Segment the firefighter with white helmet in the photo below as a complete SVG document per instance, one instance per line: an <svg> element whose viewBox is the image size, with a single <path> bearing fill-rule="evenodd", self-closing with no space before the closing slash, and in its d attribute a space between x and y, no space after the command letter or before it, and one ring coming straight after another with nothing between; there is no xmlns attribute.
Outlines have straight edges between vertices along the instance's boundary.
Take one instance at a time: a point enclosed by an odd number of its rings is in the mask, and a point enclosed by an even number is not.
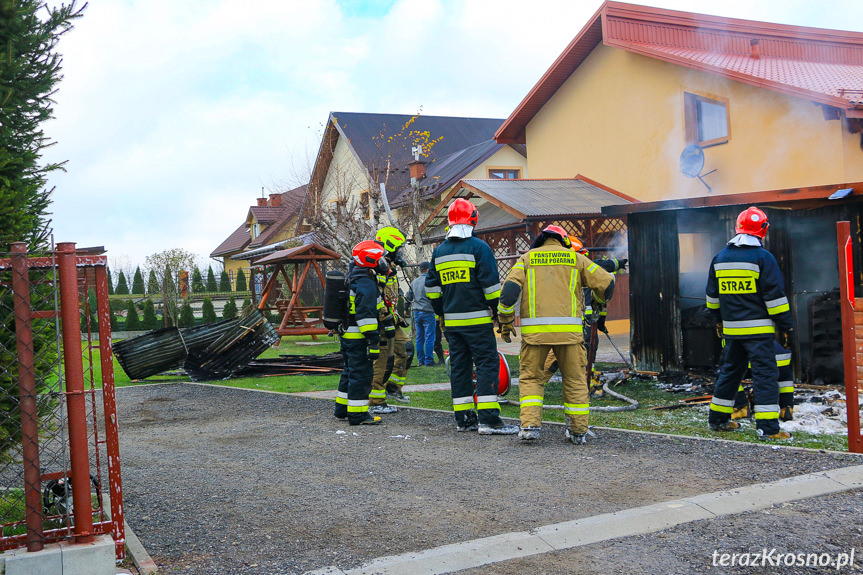
<svg viewBox="0 0 863 575"><path fill-rule="evenodd" d="M407 326L406 321L399 316L397 309L399 289L395 265L406 265L400 252L406 240L405 234L397 228L389 226L378 231L374 240L385 248L385 258L388 264L385 272L377 275L378 286L382 291L383 297L379 307L379 320L382 327L381 352L374 365L374 375L370 397L370 405L369 412L375 414L385 414L397 412L397 408L387 404L387 397L403 403L409 402L409 397L402 394L402 388L406 382L407 366L407 352L405 344L409 341L409 337L402 328ZM388 363L392 356L393 366L389 377L385 380Z"/></svg>
<svg viewBox="0 0 863 575"><path fill-rule="evenodd" d="M344 358L344 366L339 382L334 413L335 417L348 420L351 425L380 424L382 418L369 415L369 394L371 390L374 363L379 355L379 340L378 307L379 293L375 277L379 273L385 273L388 268L383 247L377 242L369 240L358 243L352 250L352 261L348 273L349 303L347 328L340 337L340 345Z"/></svg>
<svg viewBox="0 0 863 575"><path fill-rule="evenodd" d="M716 431L731 431L740 427L739 423L731 420L736 392L747 366L751 366L754 396L754 417L759 438L767 440L783 440L791 438L791 434L780 429L778 370L774 348L774 340L778 327L781 344L786 344L794 326L781 272L774 256L761 246L769 226L767 215L756 207L751 207L739 214L735 228L736 234L711 262L706 289L706 304L718 322L717 329L726 342L722 363L710 406L708 422L710 429Z"/></svg>
<svg viewBox="0 0 863 575"><path fill-rule="evenodd" d="M563 377L564 408L567 421L566 437L574 444L585 444L589 418L589 395L586 374L586 357L582 331L584 302L582 288L589 288L596 302L607 302L613 293L614 279L606 270L583 255L571 249L571 242L563 228L550 224L537 237L530 248L512 268L504 283L498 308L501 335L506 342L514 332L513 326L515 305L520 301L522 340L521 344L519 381L521 424L519 438L525 441L536 441L540 434L544 396L545 362L552 349Z"/></svg>
<svg viewBox="0 0 863 575"><path fill-rule="evenodd" d="M483 435L510 435L518 432L518 426L505 424L501 418L497 392L499 361L493 323L493 312L496 308L501 289L496 261L489 245L472 234L478 222L478 212L473 202L458 197L448 208L448 228L446 240L434 250L425 284L427 294L437 315L443 317L443 326L450 350L451 386L454 414L458 431L476 431ZM472 384L473 365L476 369L476 390Z"/></svg>

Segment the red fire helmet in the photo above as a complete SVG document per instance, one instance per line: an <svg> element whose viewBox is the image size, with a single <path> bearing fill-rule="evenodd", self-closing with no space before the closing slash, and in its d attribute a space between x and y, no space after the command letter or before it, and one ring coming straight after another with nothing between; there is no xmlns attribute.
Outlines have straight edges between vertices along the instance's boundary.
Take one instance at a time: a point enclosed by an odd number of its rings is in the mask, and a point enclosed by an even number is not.
<svg viewBox="0 0 863 575"><path fill-rule="evenodd" d="M739 214L736 222L735 233L740 234L748 234L763 239L767 232L769 225L768 219L765 213L756 207L750 207Z"/></svg>
<svg viewBox="0 0 863 575"><path fill-rule="evenodd" d="M450 226L458 224L467 224L472 226L476 226L478 222L478 212L474 204L468 200L462 198L458 198L448 207L448 222Z"/></svg>
<svg viewBox="0 0 863 575"><path fill-rule="evenodd" d="M384 247L378 242L371 240L367 240L358 243L353 249L352 254L353 259L356 265L365 268L375 268L385 253Z"/></svg>

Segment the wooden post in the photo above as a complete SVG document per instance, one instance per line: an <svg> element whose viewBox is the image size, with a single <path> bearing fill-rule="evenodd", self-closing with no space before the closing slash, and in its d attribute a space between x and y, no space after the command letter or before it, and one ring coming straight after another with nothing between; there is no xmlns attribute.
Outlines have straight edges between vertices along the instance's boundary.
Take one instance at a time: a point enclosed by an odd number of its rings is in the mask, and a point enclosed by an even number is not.
<svg viewBox="0 0 863 575"><path fill-rule="evenodd" d="M854 285L852 245L850 231L850 223L847 221L837 222L837 229L841 317L842 327L844 367L848 434L848 446L850 452L863 453L863 439L860 432L859 401L859 394L856 359L854 304Z"/></svg>

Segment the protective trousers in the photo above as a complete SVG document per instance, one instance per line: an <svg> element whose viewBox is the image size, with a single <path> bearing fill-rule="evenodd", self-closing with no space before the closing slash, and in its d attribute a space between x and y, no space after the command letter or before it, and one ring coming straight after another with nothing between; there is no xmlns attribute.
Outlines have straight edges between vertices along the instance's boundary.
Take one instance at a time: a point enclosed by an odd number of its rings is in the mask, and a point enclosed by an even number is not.
<svg viewBox="0 0 863 575"><path fill-rule="evenodd" d="M339 382L334 415L339 418L347 418L349 422L360 422L368 417L369 398L373 373L373 363L367 356L366 352L367 344L365 339L352 339L340 338L340 346L344 359L344 367Z"/></svg>
<svg viewBox="0 0 863 575"><path fill-rule="evenodd" d="M715 386L708 419L710 424L723 424L730 420L739 386L748 366L751 365L754 401L754 416L759 434L772 435L780 432L779 419L779 401L778 372L773 345L773 336L748 339L727 339L719 377Z"/></svg>
<svg viewBox="0 0 863 575"><path fill-rule="evenodd" d="M471 425L476 422L477 414L479 423L487 424L496 427L504 424L500 418L500 409L497 398L500 363L492 323L458 330L447 329L444 333L449 343L451 392L455 419L459 426ZM474 365L476 378L476 405L474 402L474 387L473 383Z"/></svg>
<svg viewBox="0 0 863 575"><path fill-rule="evenodd" d="M519 391L520 395L520 416L522 428L529 427L541 427L544 396L544 386L547 381L546 361L549 356L549 350L553 351L562 375L562 381L565 416L570 430L576 433L584 433L588 430L589 414L589 395L586 372L586 353L583 344L559 345L530 345L522 341L520 355Z"/></svg>
<svg viewBox="0 0 863 575"><path fill-rule="evenodd" d="M406 380L407 362L407 353L405 345L410 339L401 327L396 327L395 336L389 340L382 336L379 356L374 363L374 374L370 396L370 405L381 405L386 403L386 394L387 388L392 389L395 385L400 391ZM389 358L393 357L393 367L389 376L385 381Z"/></svg>

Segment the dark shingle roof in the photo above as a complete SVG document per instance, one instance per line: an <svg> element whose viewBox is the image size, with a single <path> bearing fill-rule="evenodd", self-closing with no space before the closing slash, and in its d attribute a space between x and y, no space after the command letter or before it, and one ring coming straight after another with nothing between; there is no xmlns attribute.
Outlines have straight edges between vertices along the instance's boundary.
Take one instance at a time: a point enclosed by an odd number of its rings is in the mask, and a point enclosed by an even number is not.
<svg viewBox="0 0 863 575"><path fill-rule="evenodd" d="M386 161L389 156L391 170L387 182L387 195L391 201L411 184L408 165L413 159L411 148L415 138L412 133L427 132L430 142L439 139L427 152L428 156L423 158L430 168L436 160L490 140L504 119L471 118L436 116L337 112L333 112L330 117L337 122L339 130L362 163L372 173L382 174L386 167ZM379 181L384 180L382 175L375 178ZM409 126L404 126L413 118Z"/></svg>
<svg viewBox="0 0 863 575"><path fill-rule="evenodd" d="M250 235L244 222L225 240L210 254L210 257L220 257L232 254L241 251L247 246L250 241Z"/></svg>
<svg viewBox="0 0 863 575"><path fill-rule="evenodd" d="M487 140L438 159L426 166L426 177L420 181L423 198L439 195L443 193L462 178L504 146L492 140ZM405 200L411 188L407 186L392 202L392 207L397 208Z"/></svg>

